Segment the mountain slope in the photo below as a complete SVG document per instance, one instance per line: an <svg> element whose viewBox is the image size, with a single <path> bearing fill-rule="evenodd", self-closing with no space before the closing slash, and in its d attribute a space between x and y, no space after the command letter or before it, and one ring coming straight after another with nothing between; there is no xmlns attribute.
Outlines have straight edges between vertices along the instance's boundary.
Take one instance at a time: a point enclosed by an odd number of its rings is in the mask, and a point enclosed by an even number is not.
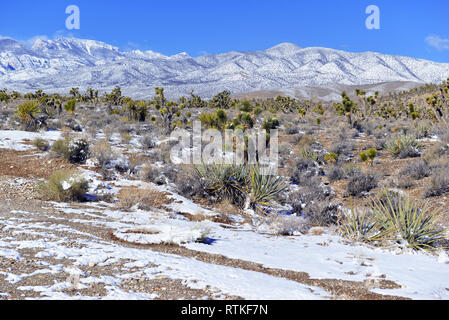
<svg viewBox="0 0 449 320"><path fill-rule="evenodd" d="M324 48L301 48L291 43L284 43L264 51L244 52L231 52L214 55L207 55L194 58L185 53L169 57L152 51L144 52L140 51L122 52L117 48L100 41L62 38L57 40L38 40L31 49L12 39L0 39L0 87L24 91L29 91L41 88L49 92L66 92L72 87L80 87L83 91L88 87L94 87L104 91L120 86L126 94L140 98L152 96L154 86L164 86L168 95L174 97L186 95L193 89L198 94L207 97L226 89L235 94L254 91L277 90L291 92L303 87L326 87L340 85L360 85L384 82L411 82L420 83L439 82L449 77L449 64L437 63L419 59L381 54L372 52L354 53Z"/></svg>

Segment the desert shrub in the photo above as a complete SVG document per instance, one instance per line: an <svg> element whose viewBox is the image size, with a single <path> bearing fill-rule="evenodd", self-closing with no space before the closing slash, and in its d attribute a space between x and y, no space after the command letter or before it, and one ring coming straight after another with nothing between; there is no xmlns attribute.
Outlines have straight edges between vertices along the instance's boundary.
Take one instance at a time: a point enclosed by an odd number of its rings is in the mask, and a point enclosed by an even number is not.
<svg viewBox="0 0 449 320"><path fill-rule="evenodd" d="M366 150L366 154L368 158L371 162L371 164L372 164L374 160L377 155L377 150L374 148L368 148L370 149Z"/></svg>
<svg viewBox="0 0 449 320"><path fill-rule="evenodd" d="M392 185L394 185L402 189L409 189L415 186L415 184L413 181L413 179L408 176L402 175L400 175L397 179L396 183Z"/></svg>
<svg viewBox="0 0 449 320"><path fill-rule="evenodd" d="M375 199L372 208L377 221L381 228L379 237L388 239L406 240L407 246L416 250L420 249L432 252L435 250L434 243L438 240L445 238L444 234L438 227L438 221L441 216L439 212L430 210L428 206L425 205L422 207L410 197L398 197L392 200L388 194L382 199Z"/></svg>
<svg viewBox="0 0 449 320"><path fill-rule="evenodd" d="M424 195L426 198L439 196L449 192L449 175L448 171L441 171L441 172L434 175L433 176L430 182L430 184L427 188Z"/></svg>
<svg viewBox="0 0 449 320"><path fill-rule="evenodd" d="M437 160L443 156L449 155L449 145L444 143L440 143L432 147L424 154L423 159L427 162L431 162Z"/></svg>
<svg viewBox="0 0 449 320"><path fill-rule="evenodd" d="M279 146L278 150L279 154L283 156L287 156L291 154L292 147L291 144L287 143L281 143Z"/></svg>
<svg viewBox="0 0 449 320"><path fill-rule="evenodd" d="M139 209L144 210L150 210L163 204L169 201L164 194L156 190L150 189L141 189L129 187L126 187L121 189L117 195L119 201L118 205L120 209L124 210L128 210L137 205Z"/></svg>
<svg viewBox="0 0 449 320"><path fill-rule="evenodd" d="M326 200L327 201L315 201L304 208L303 214L308 222L309 225L318 226L322 226L327 227L336 224L339 219L339 205Z"/></svg>
<svg viewBox="0 0 449 320"><path fill-rule="evenodd" d="M431 133L431 128L429 124L425 123L420 123L414 131L414 136L415 134L416 139L421 139L429 137Z"/></svg>
<svg viewBox="0 0 449 320"><path fill-rule="evenodd" d="M333 145L332 146L329 151L338 155L338 156L345 155L343 156L348 156L352 155L352 151L354 150L354 145L347 141L343 141L345 142L338 142Z"/></svg>
<svg viewBox="0 0 449 320"><path fill-rule="evenodd" d="M202 179L198 179L195 173L190 170L183 170L176 176L175 181L176 191L183 196L190 198L197 197L208 198L208 193L207 186ZM226 199L221 202L227 202L229 201L232 205L232 202Z"/></svg>
<svg viewBox="0 0 449 320"><path fill-rule="evenodd" d="M89 155L89 143L84 139L79 139L77 140L73 140L69 142L68 147L68 160L73 163L84 163L87 159Z"/></svg>
<svg viewBox="0 0 449 320"><path fill-rule="evenodd" d="M279 235L288 236L295 235L299 233L306 234L309 229L309 227L306 222L304 218L292 215L288 216L284 215L271 215L266 217L264 223L268 225L275 233Z"/></svg>
<svg viewBox="0 0 449 320"><path fill-rule="evenodd" d="M139 167L141 167L144 161L138 154L130 154L128 158L128 166L129 174L133 175L139 172Z"/></svg>
<svg viewBox="0 0 449 320"><path fill-rule="evenodd" d="M72 201L85 201L85 195L89 189L88 183L85 179L80 177L75 171L69 170L61 170L55 172L49 177L48 181L39 185L39 189L43 197L48 200L59 201L63 202Z"/></svg>
<svg viewBox="0 0 449 320"><path fill-rule="evenodd" d="M357 175L361 173L361 169L355 164L351 162L348 162L342 166L342 169L345 175L346 176L351 177Z"/></svg>
<svg viewBox="0 0 449 320"><path fill-rule="evenodd" d="M54 142L51 147L51 152L55 154L56 156L68 159L68 151L69 139L61 139Z"/></svg>
<svg viewBox="0 0 449 320"><path fill-rule="evenodd" d="M419 160L419 161L414 162L402 170L401 169L400 175L412 178L416 180L420 180L431 175L431 169L427 162L423 160Z"/></svg>
<svg viewBox="0 0 449 320"><path fill-rule="evenodd" d="M48 151L50 149L50 145L49 142L41 138L37 138L33 140L33 146L34 146L40 150L43 151Z"/></svg>
<svg viewBox="0 0 449 320"><path fill-rule="evenodd" d="M140 140L140 142L143 148L146 149L150 149L155 147L155 143L153 139L150 135L144 135Z"/></svg>
<svg viewBox="0 0 449 320"><path fill-rule="evenodd" d="M131 141L132 137L130 133L126 132L121 132L120 135L122 144L127 144Z"/></svg>
<svg viewBox="0 0 449 320"><path fill-rule="evenodd" d="M323 175L323 171L313 160L300 158L296 161L295 166L291 175L291 182L299 185L306 184L314 176L319 176Z"/></svg>
<svg viewBox="0 0 449 320"><path fill-rule="evenodd" d="M145 180L155 183L155 184L160 185L164 184L164 178L162 174L162 170L159 168L155 166L150 164L146 164L141 171L142 178Z"/></svg>
<svg viewBox="0 0 449 320"><path fill-rule="evenodd" d="M286 133L289 135L295 135L299 133L299 130L297 126L291 126L286 129Z"/></svg>
<svg viewBox="0 0 449 320"><path fill-rule="evenodd" d="M116 158L116 156L112 150L111 146L107 140L103 140L98 142L93 146L91 151L91 155L96 158L98 163L101 168L106 168L109 163Z"/></svg>
<svg viewBox="0 0 449 320"><path fill-rule="evenodd" d="M349 179L346 189L346 190L350 196L358 197L362 195L363 193L368 192L373 189L377 187L377 178L372 174L358 173L360 174L355 175Z"/></svg>
<svg viewBox="0 0 449 320"><path fill-rule="evenodd" d="M385 149L386 145L386 140L381 138L380 139L376 139L375 142L375 147L377 150L381 150Z"/></svg>
<svg viewBox="0 0 449 320"><path fill-rule="evenodd" d="M394 156L402 159L406 158L415 157L420 157L420 151L422 148L422 144L418 141L417 141L415 137L408 135L400 135L394 139L387 142L385 147L387 151L388 151Z"/></svg>
<svg viewBox="0 0 449 320"><path fill-rule="evenodd" d="M371 165L372 165L377 154L377 150L375 148L371 148L367 150L360 153L360 158L362 162L364 162L369 161Z"/></svg>
<svg viewBox="0 0 449 320"><path fill-rule="evenodd" d="M344 179L346 176L341 166L338 165L330 167L326 172L326 175L330 183Z"/></svg>
<svg viewBox="0 0 449 320"><path fill-rule="evenodd" d="M368 160L368 156L367 156L366 152L361 152L359 156L360 156L360 160L363 162L366 162Z"/></svg>

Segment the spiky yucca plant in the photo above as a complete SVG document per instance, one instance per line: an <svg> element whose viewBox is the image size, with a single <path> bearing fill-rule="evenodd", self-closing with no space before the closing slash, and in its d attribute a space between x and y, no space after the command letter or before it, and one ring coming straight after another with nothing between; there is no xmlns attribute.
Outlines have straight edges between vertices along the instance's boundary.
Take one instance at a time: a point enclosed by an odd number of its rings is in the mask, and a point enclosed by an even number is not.
<svg viewBox="0 0 449 320"><path fill-rule="evenodd" d="M419 155L419 152L422 148L422 144L418 141L417 141L415 137L410 135L401 135L392 140L387 142L386 146L386 150L390 152L394 156L403 158L409 156L414 153Z"/></svg>
<svg viewBox="0 0 449 320"><path fill-rule="evenodd" d="M341 235L346 238L357 241L373 241L378 240L379 233L377 228L378 224L377 222L367 210L355 210L353 206L352 199L351 201L351 207L349 213L345 214L342 220L338 221L338 225Z"/></svg>
<svg viewBox="0 0 449 320"><path fill-rule="evenodd" d="M416 250L421 249L433 253L436 249L434 245L435 242L446 238L445 232L439 230L437 225L441 214L437 211L432 211L426 204L421 208L414 200L409 197L402 197L397 201L392 201L391 197L387 195L384 199L375 199L372 205L372 209L381 228L381 233L380 237L384 238L397 239L397 236L408 242L408 246Z"/></svg>
<svg viewBox="0 0 449 320"><path fill-rule="evenodd" d="M211 164L209 165L203 164L195 167L195 171L198 177L204 181L209 192L217 196L218 200L227 199L235 204L243 207L245 202L246 196L245 194L248 183L245 172L245 168L241 165L219 164Z"/></svg>
<svg viewBox="0 0 449 320"><path fill-rule="evenodd" d="M247 168L251 187L251 191L249 197L250 202L250 206L254 208L257 205L268 205L285 190L287 186L284 182L281 177L270 173L263 173L258 165L252 165Z"/></svg>

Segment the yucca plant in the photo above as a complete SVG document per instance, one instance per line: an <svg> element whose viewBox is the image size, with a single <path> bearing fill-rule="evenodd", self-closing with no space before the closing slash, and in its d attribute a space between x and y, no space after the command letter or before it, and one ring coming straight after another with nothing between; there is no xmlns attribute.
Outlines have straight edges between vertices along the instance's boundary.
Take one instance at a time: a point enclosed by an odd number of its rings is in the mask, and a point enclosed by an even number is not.
<svg viewBox="0 0 449 320"><path fill-rule="evenodd" d="M306 146L304 146L299 149L300 154L303 159L310 160L317 162L319 162L320 158L319 154L310 148Z"/></svg>
<svg viewBox="0 0 449 320"><path fill-rule="evenodd" d="M349 213L345 214L343 218L338 224L339 230L342 236L348 239L356 241L374 241L379 240L379 236L380 234L377 227L378 225L377 221L373 218L372 214L366 210L355 210L353 206L352 199L351 202L351 207Z"/></svg>
<svg viewBox="0 0 449 320"><path fill-rule="evenodd" d="M394 139L387 142L386 146L386 150L390 152L393 156L401 158L414 157L419 156L419 153L422 148L422 144L418 141L417 141L415 137L410 135L401 135Z"/></svg>
<svg viewBox="0 0 449 320"><path fill-rule="evenodd" d="M203 164L195 167L195 171L198 177L204 181L208 191L216 196L218 200L227 199L231 201L238 206L243 207L246 199L246 190L248 183L244 166L240 165L222 164Z"/></svg>
<svg viewBox="0 0 449 320"><path fill-rule="evenodd" d="M434 245L435 241L446 239L445 231L440 231L437 225L441 214L437 211L431 210L426 204L421 208L414 200L409 197L399 197L396 201L386 194L385 197L374 200L372 205L372 209L381 228L382 238L398 239L398 236L407 242L408 246L416 250L423 250L433 253L436 249Z"/></svg>
<svg viewBox="0 0 449 320"><path fill-rule="evenodd" d="M263 173L258 165L253 165L248 167L248 173L251 187L251 191L249 196L250 206L254 208L257 205L268 205L278 197L287 187L282 178L269 172L267 173Z"/></svg>

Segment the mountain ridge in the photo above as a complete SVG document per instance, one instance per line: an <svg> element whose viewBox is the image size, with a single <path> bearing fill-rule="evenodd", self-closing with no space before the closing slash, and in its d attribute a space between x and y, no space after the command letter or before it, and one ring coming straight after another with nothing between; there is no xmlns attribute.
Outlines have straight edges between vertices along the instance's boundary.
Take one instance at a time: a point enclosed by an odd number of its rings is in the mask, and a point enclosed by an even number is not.
<svg viewBox="0 0 449 320"><path fill-rule="evenodd" d="M21 91L30 91L39 88L51 92L66 92L72 87L79 87L82 91L91 86L106 92L119 85L125 94L138 98L147 98L153 95L153 87L164 86L169 97L177 97L188 94L192 90L208 99L219 91L228 90L235 94L257 91L273 91L290 92L303 87L331 87L337 85L367 85L385 82L398 82L435 83L442 81L449 77L449 63L439 63L421 59L370 52L353 53L341 50L319 47L302 48L292 43L282 43L265 50L244 52L236 51L192 57L185 52L170 56L151 51L123 51L104 42L94 40L70 38L62 38L55 40L37 40L30 49L17 40L2 38L0 42L0 87Z"/></svg>

